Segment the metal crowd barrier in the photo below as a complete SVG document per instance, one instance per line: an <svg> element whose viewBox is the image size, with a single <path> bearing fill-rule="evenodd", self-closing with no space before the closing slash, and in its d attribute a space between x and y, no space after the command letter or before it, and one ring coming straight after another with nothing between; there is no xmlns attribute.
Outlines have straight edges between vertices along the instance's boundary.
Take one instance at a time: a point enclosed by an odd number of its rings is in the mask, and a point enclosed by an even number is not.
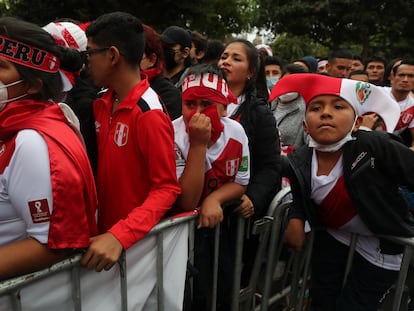
<svg viewBox="0 0 414 311"><path fill-rule="evenodd" d="M252 308L240 309L241 310L267 311L269 307L278 302L283 298L288 296L288 302L283 310L307 310L309 306L304 306L305 292L307 289L307 284L311 277L311 259L314 240L315 230L311 230L307 235L304 247L301 252L294 252L291 258L292 266L287 265L285 272L285 276L290 273L290 282L278 291L272 293L271 285L273 273L276 264L280 257L283 246L281 225L286 211L290 206L292 202L286 200L291 191L289 187L280 191L274 199L269 209L267 217L271 224L271 228L265 266L265 279L264 286L262 290L263 293L260 304ZM381 305L379 310L407 310L407 306L402 306L402 300L404 292L407 289L406 284L409 267L414 259L414 236L410 238L386 235L377 235L377 237L386 239L404 247L401 266L397 280L393 287L392 294L385 298L392 300L386 302L386 306ZM358 237L358 234L353 234L351 238L343 282L344 287L353 263L353 258ZM257 284L253 282L248 286L249 296L246 300L252 302L252 294L255 289L250 285ZM255 269L254 274L258 273ZM244 294L242 289L241 296ZM262 251L259 249L258 254Z"/></svg>
<svg viewBox="0 0 414 311"><path fill-rule="evenodd" d="M308 232L304 249L300 252L290 252L281 284L276 291L272 287L274 270L284 248L282 227L286 212L292 203L290 199L291 192L289 187L280 190L272 201L265 216L253 223L252 234L259 234L259 243L249 281L247 287L241 288L242 256L246 222L243 218L237 217L237 224L233 287L231 301L231 311L266 311L276 303L281 303L285 310L306 310L307 306L304 306L305 292L311 275L310 266L314 237L314 231ZM71 297L75 310L80 311L82 307L80 274L83 268L79 264L81 255L77 254L46 269L0 282L0 297L9 296L12 302L12 310L18 311L22 310L20 291L29 285L59 272L66 270L70 271ZM157 310L170 310L170 306L166 305L163 293L164 284L163 253L163 235L166 229L186 223L188 227L188 261L192 264L194 260L194 231L197 215L193 214L175 218L164 219L152 229L147 237L156 236L157 242L157 280L156 284L158 305ZM414 245L414 238L404 238L392 236L380 236L405 247L400 272L393 292L392 310L399 310L407 276L408 268L413 255ZM119 261L119 275L121 303L121 311L127 311L128 307L126 260L124 252ZM216 311L217 289L218 258L220 226L216 226L215 231L215 243L212 297L212 311ZM352 266L352 261L357 239L357 234L352 238L343 285ZM262 277L261 298L257 299L256 294L260 277ZM191 279L188 280L192 288Z"/></svg>
<svg viewBox="0 0 414 311"><path fill-rule="evenodd" d="M255 310L255 295L260 274L264 263L266 267L265 294L261 304L263 310L267 310L267 304L266 297L270 295L270 286L271 281L267 276L273 274L274 262L276 250L281 250L277 247L281 245L278 241L280 237L281 226L284 213L289 205L289 202L285 202L286 198L290 195L290 188L285 188L278 193L272 201L265 216L260 219L255 221L251 230L251 234L259 235L259 243L249 281L247 287L241 288L241 276L243 265L242 260L243 246L245 235L246 220L241 217L237 217L235 256L233 275L233 285L231 301L231 311ZM213 265L213 282L211 311L215 311L217 302L217 291L219 244L220 224L215 229L215 236ZM288 292L283 295L286 296Z"/></svg>
<svg viewBox="0 0 414 311"><path fill-rule="evenodd" d="M392 306L390 310L400 310L407 277L410 264L413 257L414 247L414 237L410 238L384 235L377 235L377 237L381 237L400 245L404 247L403 258L397 280L394 286L394 293L392 299ZM350 243L346 267L345 270L343 282L344 287L347 279L347 277L352 267L352 266L358 234L353 234ZM306 261L307 259L305 270L303 274L303 279L307 279L310 275L310 258L314 240L314 231L309 232L309 240L306 246L307 252L305 253ZM303 295L298 297L297 302L298 302L296 310L302 310ZM293 286L300 287L301 284L298 282ZM380 305L380 311L382 308ZM382 309L387 310L389 309Z"/></svg>
<svg viewBox="0 0 414 311"><path fill-rule="evenodd" d="M75 311L82 311L81 290L81 284L80 271L85 268L80 266L81 253L73 256L55 264L48 268L32 273L9 279L0 282L0 297L9 296L13 311L23 311L21 301L21 290L37 281L45 279L59 272L66 271L70 271L71 276L70 280L71 284L72 300ZM156 236L157 242L157 280L156 286L157 290L158 310L162 311L169 310L168 306L165 306L163 292L164 281L163 272L163 233L168 229L188 222L189 245L190 251L194 247L194 222L197 216L195 213L186 213L187 215L179 217L170 218L163 220L153 228L143 240L147 239L147 237ZM128 311L127 281L126 264L126 256L124 251L118 262L120 271L119 275L121 303L121 311ZM189 252L189 260L192 261L192 252Z"/></svg>

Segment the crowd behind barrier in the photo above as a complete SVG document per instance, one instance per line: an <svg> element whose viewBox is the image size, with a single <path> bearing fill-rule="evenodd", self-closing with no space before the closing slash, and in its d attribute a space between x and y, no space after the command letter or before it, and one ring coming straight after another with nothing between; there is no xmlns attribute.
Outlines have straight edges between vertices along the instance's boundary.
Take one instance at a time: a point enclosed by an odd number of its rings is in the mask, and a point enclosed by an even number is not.
<svg viewBox="0 0 414 311"><path fill-rule="evenodd" d="M147 237L122 255L118 265L109 271L98 273L82 268L79 263L81 255L76 255L41 271L6 280L0 283L0 310L45 310L49 309L74 310L182 310L187 261L192 262L194 237L194 222L198 216L194 213L187 213L177 217L164 220L154 227ZM246 311L250 310L263 311L272 310L273 306L281 307L285 310L308 310L309 305L308 288L311 275L310 261L314 238L314 229L308 233L305 245L301 252L288 251L283 244L283 226L286 213L291 203L290 188L287 187L278 192L271 203L266 215L254 223L251 233L260 235L259 243L252 272L247 286L241 288L240 281L242 266L241 258L246 221L240 216L237 229L236 261L234 265L234 287L232 293L232 311ZM390 295L386 296L380 310L407 310L406 284L407 275L414 248L414 238L404 238L392 236L381 236L405 247L398 279ZM214 280L217 282L218 249L220 226L216 226L216 231L214 265ZM358 236L354 234L350 248L344 282L352 264L352 260ZM136 282L147 282L147 292L138 294L134 287ZM214 282L212 290L213 303L216 298L217 284ZM275 273L281 262L284 268L279 274ZM211 311L216 310L214 302ZM181 274L181 282L176 280ZM171 281L174 275L175 282Z"/></svg>

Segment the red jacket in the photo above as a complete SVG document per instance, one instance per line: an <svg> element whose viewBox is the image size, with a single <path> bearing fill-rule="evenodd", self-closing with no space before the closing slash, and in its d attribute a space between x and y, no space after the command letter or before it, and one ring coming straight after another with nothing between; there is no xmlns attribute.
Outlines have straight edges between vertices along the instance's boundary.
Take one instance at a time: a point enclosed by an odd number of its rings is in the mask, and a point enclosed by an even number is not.
<svg viewBox="0 0 414 311"><path fill-rule="evenodd" d="M148 80L142 79L129 93L112 114L113 90L109 89L103 96L94 102L98 151L97 188L99 201L98 214L98 227L101 234L108 231L115 235L125 249L144 237L172 206L180 192L180 188L176 176L173 131L171 120L163 111L157 95L149 86ZM137 104L141 96L151 109L144 113Z"/></svg>

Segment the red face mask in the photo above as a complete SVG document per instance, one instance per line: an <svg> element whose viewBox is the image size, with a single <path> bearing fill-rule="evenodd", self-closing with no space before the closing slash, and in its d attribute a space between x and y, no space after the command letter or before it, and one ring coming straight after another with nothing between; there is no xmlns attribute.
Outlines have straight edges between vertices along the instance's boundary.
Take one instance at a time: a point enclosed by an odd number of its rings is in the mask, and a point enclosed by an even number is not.
<svg viewBox="0 0 414 311"><path fill-rule="evenodd" d="M209 117L211 122L211 136L210 140L214 143L217 141L224 129L224 127L222 123L218 114L218 112L216 104L211 104L202 111L201 113ZM193 111L192 111L190 115L190 120L193 116L197 111L195 110Z"/></svg>

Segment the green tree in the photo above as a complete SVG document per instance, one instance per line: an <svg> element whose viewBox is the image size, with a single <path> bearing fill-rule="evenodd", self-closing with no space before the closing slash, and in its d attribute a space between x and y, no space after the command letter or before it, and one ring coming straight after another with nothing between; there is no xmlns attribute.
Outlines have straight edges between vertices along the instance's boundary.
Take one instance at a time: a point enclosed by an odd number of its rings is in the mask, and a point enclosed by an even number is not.
<svg viewBox="0 0 414 311"><path fill-rule="evenodd" d="M213 38L221 39L230 33L239 32L248 28L251 22L252 12L251 1L247 0L201 0L195 2L191 0L182 0L178 1L168 0L139 1L133 0L100 0L99 4L93 0L6 0L9 6L8 10L2 9L1 15L12 15L42 25L59 18L70 18L82 21L92 20L104 13L115 11L126 11L140 18L143 22L153 26L156 30L161 31L171 25L177 25L203 33Z"/></svg>
<svg viewBox="0 0 414 311"><path fill-rule="evenodd" d="M313 42L307 35L299 36L290 36L286 34L279 35L276 39L271 45L275 55L276 55L289 62L293 61L302 57L306 55L311 55L319 57L327 57L330 50L318 43Z"/></svg>
<svg viewBox="0 0 414 311"><path fill-rule="evenodd" d="M255 19L257 25L271 29L275 34L285 33L289 35L300 36L306 35L314 42L319 43L331 49L353 46L360 49L354 52L360 53L364 56L376 54L388 57L395 55L405 56L414 53L412 30L413 22L410 17L414 12L414 5L413 1L397 0L369 1L365 0L258 0L258 5L260 9L256 12Z"/></svg>

